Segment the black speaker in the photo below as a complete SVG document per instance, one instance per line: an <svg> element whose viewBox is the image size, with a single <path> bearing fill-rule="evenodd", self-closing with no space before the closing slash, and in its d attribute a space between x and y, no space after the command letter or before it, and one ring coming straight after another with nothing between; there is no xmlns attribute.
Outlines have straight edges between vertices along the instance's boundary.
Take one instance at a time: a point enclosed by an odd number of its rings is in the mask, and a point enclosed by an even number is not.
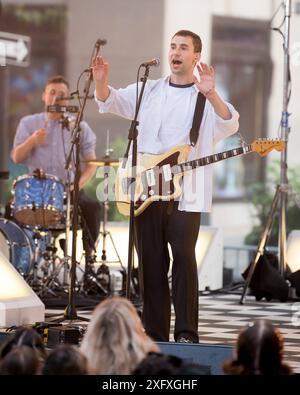
<svg viewBox="0 0 300 395"><path fill-rule="evenodd" d="M253 294L258 301L265 297L269 301L272 299L276 299L282 302L286 302L288 300L289 292L289 285L280 274L278 270L278 260L276 256L266 251L263 255L261 255L257 263L251 280L249 286ZM246 280L248 273L251 264L249 266L242 275ZM290 271L288 267L289 273Z"/></svg>
<svg viewBox="0 0 300 395"><path fill-rule="evenodd" d="M170 355L176 356L190 362L196 363L207 369L208 372L213 375L223 375L223 369L222 369L224 361L232 358L233 347L228 345L217 345L197 344L187 343L165 342L157 342L158 346L159 346L162 353Z"/></svg>

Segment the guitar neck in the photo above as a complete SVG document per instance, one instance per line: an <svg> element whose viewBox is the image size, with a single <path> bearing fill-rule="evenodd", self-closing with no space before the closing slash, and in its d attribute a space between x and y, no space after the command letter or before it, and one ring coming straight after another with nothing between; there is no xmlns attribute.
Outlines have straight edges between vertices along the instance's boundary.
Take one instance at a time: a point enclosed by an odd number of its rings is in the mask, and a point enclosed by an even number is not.
<svg viewBox="0 0 300 395"><path fill-rule="evenodd" d="M215 154L187 162L176 165L172 172L179 174L200 167L208 165L241 155L252 152L252 148L251 145L243 145L245 146L230 150L220 153Z"/></svg>

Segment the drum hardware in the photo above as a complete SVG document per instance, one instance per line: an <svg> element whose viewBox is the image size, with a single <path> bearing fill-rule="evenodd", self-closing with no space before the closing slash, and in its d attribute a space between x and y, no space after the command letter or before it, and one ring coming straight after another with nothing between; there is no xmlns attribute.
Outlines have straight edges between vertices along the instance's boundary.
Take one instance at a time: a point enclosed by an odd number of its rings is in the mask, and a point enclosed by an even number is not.
<svg viewBox="0 0 300 395"><path fill-rule="evenodd" d="M41 278L38 274L38 271L40 267L41 261L44 255L42 252L41 244L42 240L47 234L47 232L43 232L39 229L35 228L32 230L33 252L33 258L29 272L29 273L25 278L28 283L37 294L39 295L43 289L43 285L44 277Z"/></svg>
<svg viewBox="0 0 300 395"><path fill-rule="evenodd" d="M111 285L111 276L108 264L115 263L119 264L122 270L121 271L123 275L126 273L112 236L110 231L107 231L108 214L109 210L109 199L108 195L109 187L109 167L115 164L116 160L112 159L110 155L113 153L113 149L109 147L109 130L107 130L107 146L104 159L102 163L105 163L104 168L104 179L103 186L104 184L103 195L103 230L99 232L99 237L96 244L99 244L102 237L102 250L101 261L96 262L101 264L98 269L96 274L98 281L102 284L102 288L106 290L106 294L113 292ZM111 242L118 259L117 261L107 261L106 248L106 240L107 236Z"/></svg>
<svg viewBox="0 0 300 395"><path fill-rule="evenodd" d="M71 192L69 184L67 182L66 187L65 197L66 203L65 209L66 213L64 217L65 219L65 224L61 229L60 224L55 224L51 230L54 233L60 233L61 230L64 230L66 234L66 237L62 239L59 239L59 245L64 254L63 258L58 257L57 255L53 255L49 262L52 263L52 270L50 276L45 276L44 281L44 288L40 294L46 295L44 294L49 291L55 296L57 295L56 292L62 292L67 293L69 288L70 282L69 280L70 276L70 260L71 258L69 254L69 236L71 228L71 223L70 219L71 215ZM76 291L80 289L80 285L76 279L75 284ZM80 266L78 261L77 263L79 269L83 271ZM61 281L59 277L63 270Z"/></svg>
<svg viewBox="0 0 300 395"><path fill-rule="evenodd" d="M42 289L37 293L41 296L45 296L48 292L52 294L52 296L57 296L57 292L66 292L69 285L69 263L68 248L67 241L68 237L66 236L66 239L60 239L59 243L64 255L63 259L56 255L57 249L54 245L47 247L46 252L43 257L44 259L41 269L44 273L43 278L43 285ZM70 195L68 186L67 186L65 195L67 202L67 211L65 219L65 224L62 226L62 222L51 225L51 232L57 235L63 230L65 230L67 235L69 230L69 222L70 211L69 207L70 203ZM63 280L61 281L58 277L63 269Z"/></svg>
<svg viewBox="0 0 300 395"><path fill-rule="evenodd" d="M53 296L57 296L57 292L64 292L67 290L66 289L59 279L59 274L62 268L64 263L62 259L57 256L53 256L47 263L49 268L52 264L52 271L50 275L47 274L44 279L43 283L43 287L39 293L40 297L46 296L47 293L49 293Z"/></svg>

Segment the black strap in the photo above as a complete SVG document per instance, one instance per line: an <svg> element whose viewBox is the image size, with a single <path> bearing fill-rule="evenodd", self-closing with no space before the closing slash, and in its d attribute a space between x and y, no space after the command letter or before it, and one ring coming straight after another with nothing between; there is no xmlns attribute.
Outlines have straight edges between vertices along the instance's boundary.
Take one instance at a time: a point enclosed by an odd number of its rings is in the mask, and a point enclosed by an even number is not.
<svg viewBox="0 0 300 395"><path fill-rule="evenodd" d="M199 91L198 95L194 114L192 127L190 131L190 143L193 148L196 144L199 136L199 132L200 126L203 116L206 101L206 97L200 92Z"/></svg>

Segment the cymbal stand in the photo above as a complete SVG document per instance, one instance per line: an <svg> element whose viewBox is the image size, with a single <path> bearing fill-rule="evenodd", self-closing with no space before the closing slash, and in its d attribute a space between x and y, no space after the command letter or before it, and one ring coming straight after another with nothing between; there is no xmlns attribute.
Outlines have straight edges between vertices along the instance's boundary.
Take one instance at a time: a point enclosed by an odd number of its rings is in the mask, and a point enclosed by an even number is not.
<svg viewBox="0 0 300 395"><path fill-rule="evenodd" d="M67 195L66 216L66 236L64 248L63 269L63 285L67 287L69 286L69 276L70 268L69 261L71 257L70 258L69 251L69 239L71 224L71 198L70 181L67 185L66 191Z"/></svg>
<svg viewBox="0 0 300 395"><path fill-rule="evenodd" d="M35 228L33 230L33 241L34 245L33 247L34 251L32 264L29 273L29 279L27 280L28 284L32 287L34 291L38 292L42 285L41 282L38 277L38 267L40 255L40 247L39 245L41 237L42 237L40 232L39 229Z"/></svg>
<svg viewBox="0 0 300 395"><path fill-rule="evenodd" d="M108 220L109 204L109 193L108 195L109 187L110 159L110 154L113 153L113 149L109 147L109 129L107 132L107 146L105 154L104 178L104 186L103 193L104 191L103 202L103 229L104 230L100 231L98 242L99 243L102 236L102 253L100 262L101 264L97 271L98 278L107 284L109 293L111 291L110 282L109 268L107 263L116 263L120 265L124 273L126 272L121 260L120 256L118 252L112 236L110 231L109 233L106 228ZM118 259L117 261L107 261L106 248L106 237L108 236L111 242Z"/></svg>
<svg viewBox="0 0 300 395"><path fill-rule="evenodd" d="M119 263L123 270L125 270L113 239L110 231L107 231L107 228L106 228L108 220L109 204L107 189L108 191L108 185L109 171L105 171L106 165L104 168L104 181L105 199L103 203L104 210L103 213L103 230L99 233L100 239L99 237L98 243L100 241L102 236L102 250L101 261L103 264L110 263ZM107 261L106 248L106 237L108 236L112 244L114 250L117 256L118 260L114 261Z"/></svg>
<svg viewBox="0 0 300 395"><path fill-rule="evenodd" d="M100 231L100 240L102 236L102 250L101 261L105 266L107 262L106 249L106 237L109 236L111 242L118 259L117 261L111 261L108 263L119 263L123 270L125 270L110 232L106 230L106 226L108 221L109 203L109 183L110 163L111 155L114 151L110 146L110 139L109 130L107 130L106 148L105 155L105 159L106 159L104 167L104 186L103 190L104 194L103 198L103 205L104 209L103 214L103 231Z"/></svg>

